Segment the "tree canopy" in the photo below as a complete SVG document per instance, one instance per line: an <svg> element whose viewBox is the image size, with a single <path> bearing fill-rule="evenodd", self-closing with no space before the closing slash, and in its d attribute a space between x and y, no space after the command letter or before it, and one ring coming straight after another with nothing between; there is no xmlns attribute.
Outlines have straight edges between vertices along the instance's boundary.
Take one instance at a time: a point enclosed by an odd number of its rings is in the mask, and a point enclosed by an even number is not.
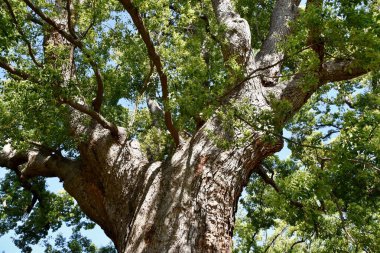
<svg viewBox="0 0 380 253"><path fill-rule="evenodd" d="M236 230L236 252L361 252L377 252L380 248L378 238L380 231L379 220L380 174L379 165L380 144L379 119L379 91L378 80L375 76L373 79L342 83L338 88L327 89L314 96L307 106L303 108L287 128L293 134L287 141L292 153L287 159L281 160L277 157L272 157L266 160L261 173L253 175L246 189L246 194L241 201L242 208L246 211L238 219Z"/></svg>
<svg viewBox="0 0 380 253"><path fill-rule="evenodd" d="M24 252L64 224L73 227L73 236L67 243L64 238L57 238L55 246L47 244L46 252L112 252L112 247L97 250L87 239L80 236L80 229L91 229L94 225L82 211L72 196L65 192L57 194L46 190L45 177L68 178L64 168L81 160L86 146L92 146L89 131L99 127L110 132L112 136L125 136L123 140L133 149L133 141L138 141L145 164L170 160L179 149L192 141L207 123L215 119L223 129L223 136L217 131L207 131L207 137L221 150L242 149L259 135L263 142L275 144L284 139L292 152L287 161L271 155L254 170L241 203L245 214L237 218L235 252L303 252L307 249L314 252L380 252L379 198L380 194L379 160L380 148L380 74L380 0L309 0L305 3L295 0L241 0L225 1L183 1L161 0L150 1L82 0L0 0L0 78L0 146L4 148L0 156L0 165L9 169L0 184L0 236L14 229L17 235L15 242ZM252 80L259 80L265 92L259 89L267 104L254 103L256 97L235 95L247 92L241 87ZM242 27L228 22L233 15L240 15ZM200 173L207 158L201 156L194 174ZM292 136L283 137L283 126ZM280 7L292 3L292 8ZM249 38L243 38L242 34L250 34Z"/></svg>

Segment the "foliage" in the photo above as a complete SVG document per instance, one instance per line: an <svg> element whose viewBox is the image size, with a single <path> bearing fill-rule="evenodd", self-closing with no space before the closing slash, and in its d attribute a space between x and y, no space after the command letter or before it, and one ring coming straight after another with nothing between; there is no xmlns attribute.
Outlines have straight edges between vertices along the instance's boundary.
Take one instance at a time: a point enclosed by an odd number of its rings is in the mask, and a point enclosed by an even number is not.
<svg viewBox="0 0 380 253"><path fill-rule="evenodd" d="M79 207L75 202L73 198L63 191L56 194L46 190L45 178L38 178L32 181L32 190L39 193L39 201L35 203L34 197L30 191L25 191L23 185L14 172L8 172L5 176L1 183L0 193L0 197L2 201L0 208L1 219L0 224L0 236L13 229L19 236L13 242L25 252L31 252L31 245L38 243L41 238L47 237L48 233L56 231L65 223L67 226L72 227L74 231L79 231L82 229L92 229L95 225L81 211ZM78 240L79 234L76 237Z"/></svg>
<svg viewBox="0 0 380 253"><path fill-rule="evenodd" d="M289 103L269 97L273 108L259 114L243 101L223 104L227 92L242 80L244 73L233 58L225 64L222 52L225 28L217 24L210 0L196 1L134 0L163 64L163 71L169 80L169 102L164 101L159 75L150 62L145 45L129 17L117 0L73 0L73 30L82 40L82 46L69 47L64 43L54 46L47 41L51 27L45 23L21 1L9 0L12 12L3 0L0 4L0 61L8 63L27 74L26 80L10 73L0 76L0 147L12 140L13 147L21 151L38 145L73 159L78 157L78 140L71 135L69 109L61 100L79 100L89 105L93 103L98 85L94 69L100 69L104 84L102 114L108 121L126 128L130 139L137 139L150 160L167 159L174 150L174 144L166 128L164 119L150 114L144 103L146 98L154 98L161 108L168 107L172 113L174 125L182 135L191 136L216 112L225 130L239 130L240 136L217 136L213 139L222 147L243 146L252 139L252 129L267 133L267 141L274 141L281 131L281 124L292 109ZM265 184L254 174L247 190L247 198L244 202L248 217L238 221L237 232L238 238L237 251L253 250L262 251L269 245L271 249L281 251L297 240L304 240L294 246L294 250L301 250L308 245L314 249L350 251L354 247L379 251L378 209L379 179L378 175L379 133L379 89L378 78L329 85L311 100L288 127L294 135L288 143L293 155L287 162L273 158L266 160L266 167L273 169L273 176L282 191L278 193ZM293 33L279 46L286 54L280 80L288 80L297 71L304 73L305 92L313 89L318 78L310 72L319 68L324 61L338 59L354 59L356 64L368 69L377 69L380 64L380 17L378 0L333 1L327 0L322 9L300 10L298 21L289 25ZM94 225L89 222L71 197L64 193L57 194L47 191L44 179L38 178L30 181L31 189L13 172L9 172L0 183L0 218L0 236L13 228L17 235L15 242L24 252L30 251L29 245L37 243L51 231L56 231L63 223L74 228L73 236L68 240L58 236L54 245L46 244L46 252L112 252L111 248L97 249L79 233L81 228L90 228ZM250 23L253 52L259 51L269 30L270 20L275 0L233 0L236 10ZM53 20L60 21L64 12L59 4L67 1L34 0L34 4ZM321 34L316 42L325 44L325 59L321 59L308 45L307 37L314 28ZM270 239L282 232L277 241L289 239L288 243L270 244ZM73 65L76 71L68 81L64 75ZM36 203L30 189L39 193L41 199ZM355 109L347 108L346 97L350 100ZM32 202L35 207L29 211Z"/></svg>
<svg viewBox="0 0 380 253"><path fill-rule="evenodd" d="M380 92L376 75L371 78L342 83L331 91L329 87L315 95L287 127L293 136L287 142L292 153L287 159L281 160L277 157L269 158L264 164L281 191L276 191L272 186L267 184L256 174L252 175L251 181L247 187L245 197L241 200L241 204L246 213L241 215L236 224L236 252L326 252L379 252L380 245L377 239L380 234L379 218L380 196L379 157L380 153L379 104Z"/></svg>
<svg viewBox="0 0 380 253"><path fill-rule="evenodd" d="M57 236L55 240L55 246L53 246L48 242L44 245L46 246L45 253L101 253L117 253L112 244L98 249L97 249L93 243L88 239L84 237L78 232L74 232L68 241L61 235Z"/></svg>
<svg viewBox="0 0 380 253"><path fill-rule="evenodd" d="M323 6L321 7L310 4L307 11L304 9L300 9L300 15L295 22L289 23L293 33L283 42L281 46L288 55L284 69L284 78L294 71L301 71L306 74L304 79L306 91L311 86L315 85L316 77L311 74L314 70L319 68L322 63L334 59L359 59L356 64L369 69L380 64L380 46L379 48L380 15L378 7L379 2L375 0L366 1L323 1ZM314 51L323 51L323 57ZM310 45L310 37L315 41Z"/></svg>
<svg viewBox="0 0 380 253"><path fill-rule="evenodd" d="M234 0L235 7L242 17L246 19L251 26L252 48L256 50L260 49L265 39L269 29L270 23L270 19L275 2L274 0L256 0L252 1L246 0Z"/></svg>

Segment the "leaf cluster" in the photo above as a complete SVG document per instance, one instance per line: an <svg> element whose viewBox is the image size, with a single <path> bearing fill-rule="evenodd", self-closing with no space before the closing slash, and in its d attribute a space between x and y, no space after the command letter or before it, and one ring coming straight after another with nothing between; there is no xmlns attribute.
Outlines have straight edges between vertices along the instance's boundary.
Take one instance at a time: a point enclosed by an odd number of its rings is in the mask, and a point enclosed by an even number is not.
<svg viewBox="0 0 380 253"><path fill-rule="evenodd" d="M377 238L380 232L379 222L380 188L379 163L380 148L379 111L379 92L376 75L365 79L342 83L339 87L331 90L328 88L314 95L306 107L302 109L288 126L288 130L293 134L291 138L287 138L287 144L292 153L285 161L275 157L265 160L264 165L268 174L275 182L279 190L265 183L257 174L253 174L241 204L245 213L237 220L235 252L303 252L307 250L311 252L356 252L362 250L368 252L377 252L380 248Z"/></svg>

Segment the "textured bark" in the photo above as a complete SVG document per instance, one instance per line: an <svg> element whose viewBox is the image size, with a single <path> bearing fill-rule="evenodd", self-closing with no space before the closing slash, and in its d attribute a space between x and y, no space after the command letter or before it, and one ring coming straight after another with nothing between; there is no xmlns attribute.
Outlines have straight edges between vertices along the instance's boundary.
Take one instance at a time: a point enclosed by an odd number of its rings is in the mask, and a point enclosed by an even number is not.
<svg viewBox="0 0 380 253"><path fill-rule="evenodd" d="M120 252L230 252L231 238L237 201L242 189L253 169L260 163L263 158L281 148L281 144L271 145L261 142L259 136L245 147L228 150L221 150L207 137L206 130L221 131L216 120L207 122L200 132L180 148L169 161L148 163L139 149L138 143L121 138L117 140L106 130L99 128L94 130L90 143L81 147L81 164L77 174L73 177L64 179L64 187L78 202L84 212L101 226L114 242Z"/></svg>
<svg viewBox="0 0 380 253"><path fill-rule="evenodd" d="M274 144L262 141L263 133L255 132L251 142L242 147L237 147L226 150L218 147L208 134L211 132L228 140L239 136L240 132L226 133L215 116L209 119L192 138L181 143L177 130L173 126L170 112L163 107L166 123L178 147L172 157L164 161L149 162L147 158L142 152L137 141L127 139L124 129L110 123L100 115L102 93L97 95L93 108L77 100L60 99L60 102L70 106L72 111L71 122L73 136L88 136L79 146L80 159L73 161L54 153L36 148L28 152L19 153L7 144L0 153L0 165L16 170L25 180L36 176L59 177L64 183L64 187L69 194L74 197L84 212L104 229L105 233L113 240L119 252L231 252L231 238L234 225L234 216L239 196L251 173L259 166L263 159L282 148L282 140ZM272 94L279 99L288 100L293 106L293 111L283 117L282 124L294 114L320 86L328 82L348 79L364 74L366 70L351 67L354 63L347 61L325 62L318 71L319 82L309 92L302 89L302 74L297 75L288 81L279 83L276 77L280 71L283 54L277 51L276 44L289 34L288 21L296 18L298 1L278 0L274 9L269 34L257 56L252 55L250 30L247 21L241 18L233 9L231 2L227 0L212 0L217 21L226 28L226 38L228 42L223 47L223 54L226 61L234 56L243 67L247 78L231 90L226 99L226 104L232 100L247 102L258 111L271 108L267 97ZM53 29L46 39L46 43L71 45L83 50L83 43L76 38L73 30L65 24L49 19L29 1L23 0ZM147 47L148 53L159 73L163 89L167 89L167 77L162 70L161 59L157 53L140 16L132 1L121 1L130 14ZM0 58L0 66L11 73L24 79L29 79L28 75L16 69ZM102 88L101 76L96 67L96 63L92 64L96 75L99 93ZM63 80L67 81L73 73L64 67ZM81 124L84 117L91 117L93 124L86 126ZM147 103L151 111L161 111L153 103Z"/></svg>

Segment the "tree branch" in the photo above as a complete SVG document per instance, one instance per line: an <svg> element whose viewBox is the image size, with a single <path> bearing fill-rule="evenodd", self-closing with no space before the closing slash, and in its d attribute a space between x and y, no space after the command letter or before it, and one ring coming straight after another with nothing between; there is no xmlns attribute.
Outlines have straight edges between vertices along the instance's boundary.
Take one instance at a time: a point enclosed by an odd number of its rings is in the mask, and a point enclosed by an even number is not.
<svg viewBox="0 0 380 253"><path fill-rule="evenodd" d="M80 33L80 37L81 39L85 38L88 33L95 24L96 20L96 13L95 15L93 11L92 16L92 18L90 23L84 32ZM96 7L96 1L92 2L93 6L92 7L94 10Z"/></svg>
<svg viewBox="0 0 380 253"><path fill-rule="evenodd" d="M26 18L28 18L26 19L38 25L42 26L44 25L43 21L33 16L32 14L28 13Z"/></svg>
<svg viewBox="0 0 380 253"><path fill-rule="evenodd" d="M307 45L310 45L313 50L318 56L320 62L320 66L321 68L324 61L324 59L325 51L323 38L321 36L321 31L322 31L321 27L317 25L313 22L313 26L312 27L308 27L308 32ZM311 14L312 16L313 14L314 9L316 9L318 13L322 13L323 1L324 0L308 0L306 6L305 14L307 15ZM319 14L319 18L321 17Z"/></svg>
<svg viewBox="0 0 380 253"><path fill-rule="evenodd" d="M264 253L266 253L270 248L272 246L276 243L275 242L278 238L279 237L286 231L287 227L286 225L281 231L281 232L276 235L272 240L270 244L268 245L267 246L264 251Z"/></svg>
<svg viewBox="0 0 380 253"><path fill-rule="evenodd" d="M258 63L260 67L269 65L274 62L279 62L279 64L274 65L272 68L264 70L262 79L265 86L273 86L273 84L277 82L276 78L268 78L264 76L276 76L280 73L283 57L284 59L284 53L278 51L278 43L282 41L290 32L289 22L294 20L298 13L298 6L301 0L277 0L274 8L272 13L269 32L266 38L260 51L256 56L255 59Z"/></svg>
<svg viewBox="0 0 380 253"><path fill-rule="evenodd" d="M77 173L78 162L62 157L60 154L48 152L34 148L28 151L20 152L14 150L10 144L6 144L0 151L0 167L4 167L10 169L15 173L24 189L32 194L32 201L24 212L30 213L38 200L42 208L45 205L43 197L39 191L35 189L28 179L39 176L48 177L57 177L63 181L73 176L73 173Z"/></svg>
<svg viewBox="0 0 380 253"><path fill-rule="evenodd" d="M74 38L71 34L67 33L63 27L47 16L43 13L41 9L34 5L31 1L27 0L23 0L24 3L30 8L44 21L49 25L71 43L76 46L80 48L84 47L81 41Z"/></svg>
<svg viewBox="0 0 380 253"><path fill-rule="evenodd" d="M48 177L57 177L63 180L68 177L77 166L77 162L63 157L60 154L48 152L34 148L28 151L22 152L14 150L10 144L6 144L0 151L0 167L5 167L10 169L14 171L19 174L20 179L25 180L39 176Z"/></svg>
<svg viewBox="0 0 380 253"><path fill-rule="evenodd" d="M297 241L292 244L288 252L288 253L292 253L294 251L292 251L294 247L298 244L300 244L306 241L303 239L301 239Z"/></svg>
<svg viewBox="0 0 380 253"><path fill-rule="evenodd" d="M322 80L323 84L329 82L334 82L347 80L358 77L365 74L369 73L371 71L368 69L366 69L361 66L356 62L353 60L336 59L325 63L322 66L322 70L320 74L321 82Z"/></svg>
<svg viewBox="0 0 380 253"><path fill-rule="evenodd" d="M28 80L32 77L29 74L12 66L8 63L7 59L1 56L0 57L0 67L7 71L9 73L19 77L24 80Z"/></svg>
<svg viewBox="0 0 380 253"><path fill-rule="evenodd" d="M4 148L2 153L1 151L0 154L0 166L8 167L10 170L14 171L21 184L21 185L25 190L30 192L33 196L31 204L27 207L26 212L26 213L30 213L32 210L37 200L40 202L41 206L44 206L44 201L43 203L42 197L39 192L35 190L32 186L32 184L25 179L18 168L19 167L18 163L23 162L27 160L27 157L25 157L21 154L17 155L17 154L13 157L7 162L5 157L3 156L4 152ZM6 147L5 150L7 149ZM4 166L7 165L9 166Z"/></svg>
<svg viewBox="0 0 380 253"><path fill-rule="evenodd" d="M352 245L357 245L357 243L355 239L347 229L346 224L346 220L339 204L337 197L332 193L330 193L331 196L333 201L335 204L339 214L339 216L341 223L343 229L347 237L348 241L350 241L354 244Z"/></svg>
<svg viewBox="0 0 380 253"><path fill-rule="evenodd" d="M5 3L7 7L9 13L17 30L26 44L28 49L28 52L32 60L35 64L36 66L40 67L44 66L42 64L37 61L33 52L31 44L28 40L25 34L21 28L17 20L12 7L8 0L4 0Z"/></svg>
<svg viewBox="0 0 380 253"><path fill-rule="evenodd" d="M92 110L86 106L82 104L77 103L67 99L58 98L58 102L63 103L68 105L72 108L87 115L88 115L102 126L107 129L110 130L113 136L118 136L118 131L117 126L107 121L104 117L94 110ZM4 69L10 73L15 75L23 79L24 80L28 80L37 83L39 82L32 76L27 73L17 69L13 67L7 63L6 59L0 56L0 67Z"/></svg>
<svg viewBox="0 0 380 253"><path fill-rule="evenodd" d="M259 165L256 169L255 171L261 178L266 184L271 185L276 192L279 193L282 191L280 189L274 180L268 176L263 165Z"/></svg>
<svg viewBox="0 0 380 253"><path fill-rule="evenodd" d="M77 39L77 38L72 21L71 4L71 0L66 0L66 5L67 17L67 21L68 29L70 33L73 38Z"/></svg>
<svg viewBox="0 0 380 253"><path fill-rule="evenodd" d="M94 110L92 110L85 105L83 104L77 103L71 100L60 98L58 102L69 105L70 107L89 116L102 126L110 131L113 136L117 137L119 133L116 125L112 123L107 121L104 117Z"/></svg>
<svg viewBox="0 0 380 253"><path fill-rule="evenodd" d="M322 64L322 68L318 70L314 73L318 80L313 86L309 84L307 88L305 86L305 78L307 78L306 74L302 73L296 74L291 80L283 82L274 87L267 87L267 94L273 94L276 98L289 101L292 106L292 111L288 115L284 115L284 121L287 121L293 115L303 106L313 93L315 93L320 87L329 82L334 82L352 79L361 76L370 72L370 69L365 69L360 66L353 60L345 60L337 59Z"/></svg>
<svg viewBox="0 0 380 253"><path fill-rule="evenodd" d="M29 7L43 20L61 35L68 41L72 44L80 49L89 61L90 64L94 72L97 84L97 88L96 97L93 102L93 107L96 112L100 112L101 106L103 101L104 89L104 85L102 76L100 71L96 63L91 56L87 51L82 41L75 36L75 37L69 33L65 31L65 29L59 24L44 14L41 9L36 6L28 0L23 0L27 5Z"/></svg>
<svg viewBox="0 0 380 253"><path fill-rule="evenodd" d="M268 176L263 165L259 165L254 171L257 173L264 182L265 184L269 185L279 194L283 194L283 192L281 189L272 178ZM289 201L290 205L294 206L300 209L303 209L304 206L303 205L301 202L290 199Z"/></svg>
<svg viewBox="0 0 380 253"><path fill-rule="evenodd" d="M278 72L276 76L268 76L264 73L269 73L271 69L275 68L279 68L283 62L291 57L290 55L286 56L285 56L277 61L272 63L268 62L268 65L258 67L252 70L240 81L236 84L234 85L221 96L219 100L222 101L230 95L239 90L245 83L254 78L259 77L266 77L274 79L279 79L277 78L282 77L278 74ZM310 48L310 46L307 46L298 51L291 56L294 56ZM267 87L267 89L270 89L274 87L272 87ZM293 77L296 75L290 75Z"/></svg>
<svg viewBox="0 0 380 253"><path fill-rule="evenodd" d="M277 47L279 42L285 38L290 32L290 28L288 25L289 22L295 19L295 18L298 13L298 6L301 1L299 0L277 0L272 12L269 31L261 49L256 58L259 60L264 60L267 64L267 60L261 59L268 54L272 55L278 53ZM281 59L284 55L277 55L277 61ZM272 60L268 62L274 62Z"/></svg>
<svg viewBox="0 0 380 253"><path fill-rule="evenodd" d="M155 66L159 76L162 90L162 94L164 109L164 117L166 126L170 133L177 147L180 145L180 138L178 130L175 128L169 106L169 97L168 80L167 76L164 72L163 67L160 56L157 53L150 36L149 32L144 25L143 21L141 17L137 8L132 4L131 0L119 0L125 9L127 10L131 17L133 22L137 29L141 37L147 48L149 58Z"/></svg>
<svg viewBox="0 0 380 253"><path fill-rule="evenodd" d="M219 23L226 28L225 35L227 40L226 44L222 45L223 56L226 62L233 57L237 57L236 59L239 64L247 64L251 60L252 56L251 41L251 37L250 28L248 23L245 19L241 18L239 14L235 12L230 0L213 0L212 3L214 12Z"/></svg>

